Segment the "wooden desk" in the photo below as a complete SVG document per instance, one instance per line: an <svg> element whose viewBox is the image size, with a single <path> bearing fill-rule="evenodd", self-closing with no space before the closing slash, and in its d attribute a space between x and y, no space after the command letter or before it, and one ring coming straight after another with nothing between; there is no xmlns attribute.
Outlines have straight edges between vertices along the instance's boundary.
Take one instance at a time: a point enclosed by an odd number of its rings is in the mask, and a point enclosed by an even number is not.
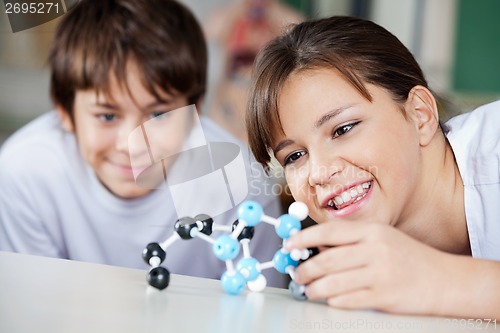
<svg viewBox="0 0 500 333"><path fill-rule="evenodd" d="M171 275L171 285L163 291L158 291L148 286L145 280L146 271L64 260L0 252L0 333L63 333L134 332L146 333L159 332L212 332L216 333L233 332L394 332L450 332L465 331L445 319L391 315L368 311L340 311L320 303L296 301L290 297L287 290L268 288L262 293L253 293L246 291L241 295L233 296L225 294L218 280L213 280L175 275Z"/></svg>

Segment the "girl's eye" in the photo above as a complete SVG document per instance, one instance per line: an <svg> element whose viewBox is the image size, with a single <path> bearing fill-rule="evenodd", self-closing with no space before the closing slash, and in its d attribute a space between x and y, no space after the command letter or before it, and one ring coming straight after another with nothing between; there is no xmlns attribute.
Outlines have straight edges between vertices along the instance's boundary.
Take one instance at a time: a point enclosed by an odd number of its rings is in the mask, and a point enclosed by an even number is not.
<svg viewBox="0 0 500 333"><path fill-rule="evenodd" d="M353 127L357 125L360 122L355 122L357 123L354 123L343 125L334 130L333 134L333 138L336 138L345 134L350 131Z"/></svg>
<svg viewBox="0 0 500 333"><path fill-rule="evenodd" d="M295 162L301 157L305 155L305 152L303 151L297 151L292 153L285 158L284 163L285 166Z"/></svg>
<svg viewBox="0 0 500 333"><path fill-rule="evenodd" d="M115 120L117 118L115 114L111 114L109 113L107 114L101 114L97 116L99 120L103 121L104 122L111 122Z"/></svg>

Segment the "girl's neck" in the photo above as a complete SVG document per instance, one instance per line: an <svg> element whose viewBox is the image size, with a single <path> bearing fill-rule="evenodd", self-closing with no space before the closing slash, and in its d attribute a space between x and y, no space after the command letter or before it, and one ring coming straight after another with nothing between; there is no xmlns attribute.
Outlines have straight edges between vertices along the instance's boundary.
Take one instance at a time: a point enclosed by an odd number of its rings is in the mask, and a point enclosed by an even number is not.
<svg viewBox="0 0 500 333"><path fill-rule="evenodd" d="M466 222L464 203L464 191L462 179L451 147L443 135L435 142L433 147L429 147L430 151L425 153L422 172L422 185L416 195L419 202L415 204L416 209L401 223L397 224L398 228L415 238L433 247L450 253L470 255L470 245Z"/></svg>

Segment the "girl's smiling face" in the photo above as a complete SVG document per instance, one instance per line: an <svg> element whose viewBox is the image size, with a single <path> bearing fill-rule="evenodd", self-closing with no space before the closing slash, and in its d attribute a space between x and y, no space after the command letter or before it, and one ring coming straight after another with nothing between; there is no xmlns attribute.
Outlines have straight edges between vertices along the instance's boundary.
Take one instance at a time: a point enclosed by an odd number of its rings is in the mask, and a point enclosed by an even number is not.
<svg viewBox="0 0 500 333"><path fill-rule="evenodd" d="M286 180L296 201L304 201L309 209L311 218L320 223L336 218L371 221L395 225L418 206L420 199L417 195L422 165L419 139L418 126L411 115L405 115L405 106L395 102L387 91L375 85L366 84L373 101L368 100L336 71L332 69L316 69L296 72L289 77L282 89L278 102L278 111L283 131L277 128L273 140L274 155L284 168Z"/></svg>

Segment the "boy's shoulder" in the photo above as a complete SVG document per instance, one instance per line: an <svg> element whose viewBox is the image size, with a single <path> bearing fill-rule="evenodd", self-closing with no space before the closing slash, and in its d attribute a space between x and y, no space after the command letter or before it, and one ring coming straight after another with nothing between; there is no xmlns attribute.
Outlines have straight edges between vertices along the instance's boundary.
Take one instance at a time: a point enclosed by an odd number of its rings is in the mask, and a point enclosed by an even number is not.
<svg viewBox="0 0 500 333"><path fill-rule="evenodd" d="M3 171L14 171L18 174L23 174L23 170L30 173L45 172L48 167L54 170L61 166L63 161L68 159L70 154L75 150L76 146L73 135L64 131L60 123L59 117L55 111L44 114L36 118L18 130L6 140L0 148L0 165Z"/></svg>
<svg viewBox="0 0 500 333"><path fill-rule="evenodd" d="M4 143L0 148L0 155L9 154L13 151L17 151L20 149L28 148L41 145L54 137L60 137L63 133L59 118L55 110L41 115L31 121L12 134Z"/></svg>
<svg viewBox="0 0 500 333"><path fill-rule="evenodd" d="M248 145L240 139L219 125L211 119L209 117L201 115L200 118L201 123L207 142L228 142L233 143L238 145L244 159L253 172L255 171L263 175L265 174L263 167L257 162Z"/></svg>
<svg viewBox="0 0 500 333"><path fill-rule="evenodd" d="M200 119L201 125L205 135L208 142L230 142L238 144L240 147L244 147L247 145L245 143L226 130L220 126L207 116L200 115Z"/></svg>
<svg viewBox="0 0 500 333"><path fill-rule="evenodd" d="M204 132L205 136L207 142L228 142L236 144L240 147L243 157L248 161L249 159L253 161L253 157L247 144L219 125L207 116L201 115L200 118L201 125Z"/></svg>

